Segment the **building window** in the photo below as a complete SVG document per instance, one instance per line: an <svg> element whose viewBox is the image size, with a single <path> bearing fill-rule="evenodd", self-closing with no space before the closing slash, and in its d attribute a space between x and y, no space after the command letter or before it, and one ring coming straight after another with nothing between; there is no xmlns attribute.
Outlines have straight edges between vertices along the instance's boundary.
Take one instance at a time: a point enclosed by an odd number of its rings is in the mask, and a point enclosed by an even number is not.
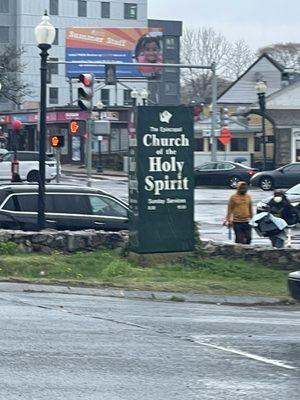
<svg viewBox="0 0 300 400"><path fill-rule="evenodd" d="M165 94L168 95L176 95L177 93L177 86L175 82L166 82L165 85Z"/></svg>
<svg viewBox="0 0 300 400"><path fill-rule="evenodd" d="M49 5L49 11L50 15L58 15L59 13L58 11L59 7L58 0L50 0Z"/></svg>
<svg viewBox="0 0 300 400"><path fill-rule="evenodd" d="M127 89L123 91L123 104L126 105L132 105L133 103L131 96L131 89Z"/></svg>
<svg viewBox="0 0 300 400"><path fill-rule="evenodd" d="M49 63L48 65L51 75L58 75L58 63L54 63L54 64ZM58 62L58 58L49 58L49 61Z"/></svg>
<svg viewBox="0 0 300 400"><path fill-rule="evenodd" d="M110 18L110 2L101 2L101 18Z"/></svg>
<svg viewBox="0 0 300 400"><path fill-rule="evenodd" d="M83 0L78 0L78 16L81 17L86 17L87 15L87 1Z"/></svg>
<svg viewBox="0 0 300 400"><path fill-rule="evenodd" d="M176 48L176 41L174 37L166 37L165 40L165 45L166 49L171 50L177 49Z"/></svg>
<svg viewBox="0 0 300 400"><path fill-rule="evenodd" d="M49 104L58 104L58 88L52 87L50 88L49 89Z"/></svg>
<svg viewBox="0 0 300 400"><path fill-rule="evenodd" d="M9 27L5 26L0 26L0 43L7 43L5 44L9 43Z"/></svg>
<svg viewBox="0 0 300 400"><path fill-rule="evenodd" d="M58 45L59 43L59 29L57 28L55 28L55 38L53 44L54 45Z"/></svg>
<svg viewBox="0 0 300 400"><path fill-rule="evenodd" d="M254 151L256 152L260 152L261 150L261 137L255 137L254 142Z"/></svg>
<svg viewBox="0 0 300 400"><path fill-rule="evenodd" d="M137 4L133 3L125 3L124 6L124 19L137 19Z"/></svg>
<svg viewBox="0 0 300 400"><path fill-rule="evenodd" d="M47 83L51 83L51 79L52 75L58 75L58 65L57 63L53 64L52 63L48 63L47 66L48 67L47 72ZM58 61L58 58L49 58L49 61Z"/></svg>
<svg viewBox="0 0 300 400"><path fill-rule="evenodd" d="M231 141L231 151L248 151L248 138L233 138Z"/></svg>
<svg viewBox="0 0 300 400"><path fill-rule="evenodd" d="M204 139L202 138L196 138L195 141L195 151L204 151Z"/></svg>
<svg viewBox="0 0 300 400"><path fill-rule="evenodd" d="M9 0L0 0L0 13L8 13L9 11Z"/></svg>
<svg viewBox="0 0 300 400"><path fill-rule="evenodd" d="M108 89L101 89L101 100L103 104L107 106L108 105L110 104L110 90Z"/></svg>

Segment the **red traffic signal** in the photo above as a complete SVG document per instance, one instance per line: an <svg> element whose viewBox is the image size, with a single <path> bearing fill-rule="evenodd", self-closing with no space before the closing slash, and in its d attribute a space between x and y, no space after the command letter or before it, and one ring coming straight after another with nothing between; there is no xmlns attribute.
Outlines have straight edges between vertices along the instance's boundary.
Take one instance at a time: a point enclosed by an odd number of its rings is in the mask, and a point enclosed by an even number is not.
<svg viewBox="0 0 300 400"><path fill-rule="evenodd" d="M51 136L50 141L50 145L55 148L59 148L63 147L65 142L64 140L64 136L60 136L56 135L55 136Z"/></svg>
<svg viewBox="0 0 300 400"><path fill-rule="evenodd" d="M92 74L81 74L79 77L79 82L83 83L83 87L78 88L78 106L83 110L85 110L92 111L93 107L93 93L94 79L94 75Z"/></svg>
<svg viewBox="0 0 300 400"><path fill-rule="evenodd" d="M92 86L94 82L94 78L93 74L81 74L79 77L79 81L85 86L90 87Z"/></svg>

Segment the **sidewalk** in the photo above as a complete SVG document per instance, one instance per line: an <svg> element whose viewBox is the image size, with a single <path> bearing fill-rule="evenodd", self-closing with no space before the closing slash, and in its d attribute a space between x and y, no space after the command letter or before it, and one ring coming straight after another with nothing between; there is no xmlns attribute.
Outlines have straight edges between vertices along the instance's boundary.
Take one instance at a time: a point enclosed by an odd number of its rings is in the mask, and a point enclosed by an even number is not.
<svg viewBox="0 0 300 400"><path fill-rule="evenodd" d="M71 175L81 177L86 177L87 175L86 167L82 165L67 164L63 164L62 167L62 174ZM117 171L106 169L105 169L101 172L97 172L96 168L92 168L91 172L92 176L92 178L97 178L101 179L101 176L114 176L127 178L128 174L126 172L122 171Z"/></svg>

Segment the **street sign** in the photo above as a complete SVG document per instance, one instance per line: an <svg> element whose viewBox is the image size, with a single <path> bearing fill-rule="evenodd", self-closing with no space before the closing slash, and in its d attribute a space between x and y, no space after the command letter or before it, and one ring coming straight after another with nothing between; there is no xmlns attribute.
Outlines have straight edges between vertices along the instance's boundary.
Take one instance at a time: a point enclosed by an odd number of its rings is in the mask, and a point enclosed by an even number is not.
<svg viewBox="0 0 300 400"><path fill-rule="evenodd" d="M220 132L221 132L220 136L218 138L219 141L224 145L228 144L232 138L232 135L230 131L226 128L222 128Z"/></svg>
<svg viewBox="0 0 300 400"><path fill-rule="evenodd" d="M93 134L95 136L110 135L111 131L111 125L110 121L100 120L96 120L98 121L94 121L94 125Z"/></svg>
<svg viewBox="0 0 300 400"><path fill-rule="evenodd" d="M136 112L136 147L131 147L129 151L129 182L131 182L129 189L129 201L132 211L129 215L130 237L130 249L137 253L150 253L179 252L194 251L194 204L193 197L194 187L193 164L193 111L191 107L179 106L139 106Z"/></svg>

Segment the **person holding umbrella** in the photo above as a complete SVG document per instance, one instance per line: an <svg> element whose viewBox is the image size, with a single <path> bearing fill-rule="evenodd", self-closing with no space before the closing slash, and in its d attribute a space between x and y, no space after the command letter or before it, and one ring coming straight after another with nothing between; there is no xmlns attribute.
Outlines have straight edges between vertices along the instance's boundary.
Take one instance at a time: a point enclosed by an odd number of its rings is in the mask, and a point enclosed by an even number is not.
<svg viewBox="0 0 300 400"><path fill-rule="evenodd" d="M224 224L230 227L232 224L235 235L235 242L242 244L250 244L252 239L251 230L252 229L249 222L253 216L252 200L250 195L247 194L248 190L248 186L246 182L240 181L237 186L237 192L230 197L227 208L227 213Z"/></svg>

